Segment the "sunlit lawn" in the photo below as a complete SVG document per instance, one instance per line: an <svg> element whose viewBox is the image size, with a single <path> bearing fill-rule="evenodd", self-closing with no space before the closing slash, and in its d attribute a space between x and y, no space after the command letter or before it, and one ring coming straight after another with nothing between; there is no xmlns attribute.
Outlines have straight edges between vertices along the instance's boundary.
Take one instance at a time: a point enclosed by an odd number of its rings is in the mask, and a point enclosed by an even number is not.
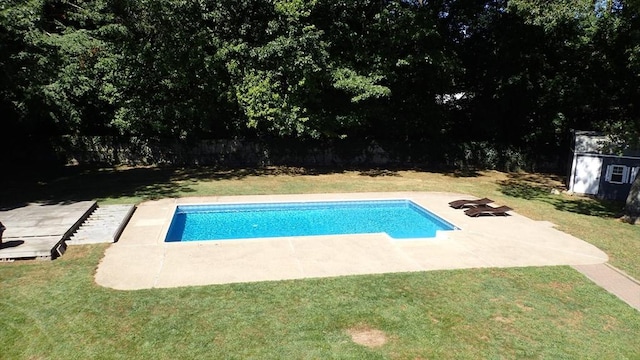
<svg viewBox="0 0 640 360"><path fill-rule="evenodd" d="M0 359L133 358L232 358L449 359L508 358L631 359L640 357L640 313L592 283L569 267L440 271L135 291L116 291L94 285L93 273L107 245L71 247L61 258L51 262L19 262L0 264ZM298 169L229 170L220 172L209 168L181 170L147 168L83 172L36 183L20 182L5 187L2 198L17 201L52 201L96 199L103 203L128 203L164 197L245 194L397 191L447 191L492 198L526 216L555 223L559 228L598 246L610 255L612 264L640 279L640 228L616 221L621 204L608 204L589 199L552 194L550 189L563 187L553 176L491 172L463 174L402 170L313 171ZM349 335L360 331L370 336L370 346L356 344Z"/></svg>

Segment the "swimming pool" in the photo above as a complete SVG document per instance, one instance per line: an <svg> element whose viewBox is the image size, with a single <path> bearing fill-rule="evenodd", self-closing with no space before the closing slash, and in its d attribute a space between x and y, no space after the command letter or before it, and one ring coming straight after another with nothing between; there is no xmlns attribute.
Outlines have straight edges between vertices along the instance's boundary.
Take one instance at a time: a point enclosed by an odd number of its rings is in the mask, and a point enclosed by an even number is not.
<svg viewBox="0 0 640 360"><path fill-rule="evenodd" d="M409 200L392 200L338 201L228 204L184 205L177 206L164 242L177 242L211 240L223 240L302 236L352 234L385 233L395 239L433 238L439 232L458 228Z"/></svg>

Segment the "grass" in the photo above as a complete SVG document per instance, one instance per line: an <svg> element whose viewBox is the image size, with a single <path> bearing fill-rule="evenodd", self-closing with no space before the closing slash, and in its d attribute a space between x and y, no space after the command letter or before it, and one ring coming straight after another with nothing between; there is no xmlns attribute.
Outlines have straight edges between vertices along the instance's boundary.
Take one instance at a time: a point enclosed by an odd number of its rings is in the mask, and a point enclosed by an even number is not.
<svg viewBox="0 0 640 360"><path fill-rule="evenodd" d="M103 245L71 247L62 257L52 262L20 262L0 264L0 358L17 359L103 358L108 359L279 358L322 359L427 359L527 358L631 359L640 357L640 324L638 312L567 267L465 270L409 273L134 291L119 291L98 287L93 281L93 273L107 246ZM242 194L381 191L449 191L491 198L527 216L556 223L562 229L598 246L610 255L613 264L640 279L637 260L640 238L640 228L616 221L621 204L599 202L590 199L551 194L551 189L561 187L560 179L548 175L487 172L472 174L437 173L414 170L373 170L327 171L296 169L231 170L138 168L78 172L47 180L9 184L0 196L15 203L34 201L56 202L96 198L102 203L123 203L163 197ZM386 344L374 348L357 344L348 336L354 329L377 330L385 334Z"/></svg>

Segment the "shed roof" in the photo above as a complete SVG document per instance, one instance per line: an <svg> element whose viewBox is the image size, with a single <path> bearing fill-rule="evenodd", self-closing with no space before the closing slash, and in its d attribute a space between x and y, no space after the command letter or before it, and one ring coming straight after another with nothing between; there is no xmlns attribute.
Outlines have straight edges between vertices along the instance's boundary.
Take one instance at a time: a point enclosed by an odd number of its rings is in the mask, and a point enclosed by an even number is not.
<svg viewBox="0 0 640 360"><path fill-rule="evenodd" d="M623 143L615 141L611 137L600 132L592 131L586 131L576 130L574 132L573 151L576 153L592 154L607 155L619 155L636 157L640 156L640 149L629 149L627 145Z"/></svg>

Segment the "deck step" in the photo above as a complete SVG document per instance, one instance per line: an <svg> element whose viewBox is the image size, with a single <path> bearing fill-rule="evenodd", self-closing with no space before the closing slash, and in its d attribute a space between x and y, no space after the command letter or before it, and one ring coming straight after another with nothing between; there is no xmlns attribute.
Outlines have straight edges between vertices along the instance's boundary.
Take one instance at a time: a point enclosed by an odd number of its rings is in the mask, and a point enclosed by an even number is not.
<svg viewBox="0 0 640 360"><path fill-rule="evenodd" d="M117 241L124 227L132 215L135 209L135 205L99 205L90 215L66 241L67 245L76 245L100 243L111 243Z"/></svg>

